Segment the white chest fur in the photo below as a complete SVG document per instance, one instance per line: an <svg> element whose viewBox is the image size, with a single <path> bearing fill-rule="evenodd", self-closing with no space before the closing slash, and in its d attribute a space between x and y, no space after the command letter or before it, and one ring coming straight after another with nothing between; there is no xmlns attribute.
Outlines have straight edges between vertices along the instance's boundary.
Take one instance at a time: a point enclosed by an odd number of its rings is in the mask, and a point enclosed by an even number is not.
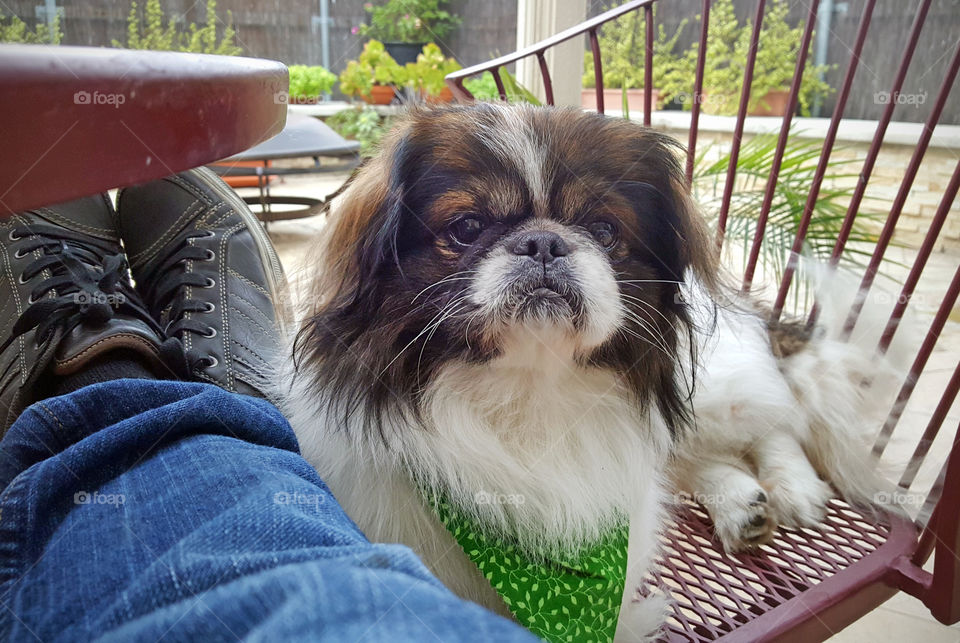
<svg viewBox="0 0 960 643"><path fill-rule="evenodd" d="M388 440L364 437L358 427L332 427L317 404L317 393L302 389L293 394L288 412L307 460L317 468L347 512L372 541L404 543L416 551L435 574L457 594L506 614L505 606L441 524L426 507L410 476L442 486L450 500L494 532L508 533L529 549L562 547L569 550L596 539L619 514L631 517L627 586L621 627L629 613L629 601L656 552L656 530L661 523L662 469L668 434L659 416L642 417L615 375L605 370L575 366L572 352L560 338L541 333L511 337L510 357L483 364L450 363L428 385L422 404L425 426L408 426L398 422L383 429ZM633 623L628 627L631 632L646 625Z"/></svg>

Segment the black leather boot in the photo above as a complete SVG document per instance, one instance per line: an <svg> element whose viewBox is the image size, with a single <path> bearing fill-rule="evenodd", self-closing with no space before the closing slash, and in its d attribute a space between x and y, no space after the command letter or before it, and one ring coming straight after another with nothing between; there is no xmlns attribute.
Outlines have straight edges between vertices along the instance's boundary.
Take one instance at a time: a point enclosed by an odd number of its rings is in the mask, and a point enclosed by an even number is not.
<svg viewBox="0 0 960 643"><path fill-rule="evenodd" d="M4 433L26 406L41 398L51 378L76 374L100 356L118 350L135 353L140 362L159 377L165 377L169 370L161 356L161 333L132 286L126 260L116 228L116 213L106 195L97 195L58 205L22 213L0 222L0 255L3 261L0 290L0 339L0 409Z"/></svg>
<svg viewBox="0 0 960 643"><path fill-rule="evenodd" d="M195 379L209 382L231 391L267 398L269 373L280 347L278 297L285 280L278 258L262 225L238 196L220 178L204 167L122 190L118 198L119 226L138 291L167 336L181 339Z"/></svg>

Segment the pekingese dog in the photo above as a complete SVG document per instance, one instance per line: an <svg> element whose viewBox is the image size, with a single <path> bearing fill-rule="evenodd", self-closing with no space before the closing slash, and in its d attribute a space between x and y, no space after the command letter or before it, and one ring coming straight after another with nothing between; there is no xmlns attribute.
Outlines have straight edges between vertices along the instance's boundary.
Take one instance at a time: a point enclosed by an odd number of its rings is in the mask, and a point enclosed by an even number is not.
<svg viewBox="0 0 960 643"><path fill-rule="evenodd" d="M293 367L285 381L286 409L307 460L316 466L346 511L373 541L405 543L453 592L511 618L547 639L638 639L657 631L664 605L637 593L658 552L658 535L667 518L668 491L673 485L716 501L707 505L728 550L752 546L767 540L778 522L809 525L819 520L832 488L868 495L865 450L834 433L833 398L859 388L860 365L841 344L786 324L771 329L751 302L720 299L716 245L688 192L678 144L668 136L627 121L576 110L482 104L415 110L384 140L381 153L355 175L328 219L293 350ZM830 391L812 376L830 370ZM856 485L836 478L848 466Z"/></svg>

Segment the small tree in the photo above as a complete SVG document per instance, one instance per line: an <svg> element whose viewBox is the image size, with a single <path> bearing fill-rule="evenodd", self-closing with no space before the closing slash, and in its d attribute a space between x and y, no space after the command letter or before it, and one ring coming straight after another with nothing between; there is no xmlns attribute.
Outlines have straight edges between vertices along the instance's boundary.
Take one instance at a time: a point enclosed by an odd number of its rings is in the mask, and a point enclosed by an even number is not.
<svg viewBox="0 0 960 643"><path fill-rule="evenodd" d="M236 33L232 25L232 14L228 11L222 37L218 42L217 30L216 0L206 0L206 21L203 27L198 27L193 22L189 24L185 32L178 31L176 18L171 17L164 23L164 13L159 0L147 0L142 18L136 2L132 2L128 20L127 44L113 40L112 45L119 48L173 51L227 55L240 55L243 49L233 43Z"/></svg>
<svg viewBox="0 0 960 643"><path fill-rule="evenodd" d="M11 16L8 25L5 17L0 14L0 42L30 44L60 44L62 37L59 13L56 14L52 28L45 23L39 21L32 30L17 16Z"/></svg>

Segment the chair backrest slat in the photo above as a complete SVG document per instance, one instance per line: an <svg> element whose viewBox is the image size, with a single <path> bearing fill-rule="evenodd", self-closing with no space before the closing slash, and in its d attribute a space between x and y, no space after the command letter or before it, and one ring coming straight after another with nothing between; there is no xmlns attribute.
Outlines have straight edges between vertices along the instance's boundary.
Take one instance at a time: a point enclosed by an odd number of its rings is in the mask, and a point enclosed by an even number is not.
<svg viewBox="0 0 960 643"><path fill-rule="evenodd" d="M644 81L644 111L643 122L645 126L650 126L653 105L652 101L653 75L654 37L654 26L653 5L651 4L644 7L645 17L645 58Z"/></svg>
<svg viewBox="0 0 960 643"><path fill-rule="evenodd" d="M901 388L874 446L873 453L878 457L882 455L897 424L916 386L919 376L923 371L944 326L960 293L960 267L958 267L948 288L933 321L925 335L919 351Z"/></svg>
<svg viewBox="0 0 960 643"><path fill-rule="evenodd" d="M931 221L930 226L919 249L918 254L904 283L878 344L878 353L882 355L887 351L893 339L895 333L910 301L928 260L935 246L947 217L960 188L960 162L958 162L945 192Z"/></svg>
<svg viewBox="0 0 960 643"><path fill-rule="evenodd" d="M706 54L711 0L703 0L701 12L701 30L699 44L695 79L691 107L691 125L689 133L687 156L686 175L688 184L692 184L693 178L700 111L703 93L703 83Z"/></svg>
<svg viewBox="0 0 960 643"><path fill-rule="evenodd" d="M547 104L552 106L555 104L553 90L552 81L547 63L543 51L536 53L537 57L545 92L545 96Z"/></svg>
<svg viewBox="0 0 960 643"><path fill-rule="evenodd" d="M960 364L958 364L950 380L921 437L918 442L912 455L897 485L904 489L909 489L912 485L934 440L937 436L942 425L960 389Z"/></svg>
<svg viewBox="0 0 960 643"><path fill-rule="evenodd" d="M508 101L508 97L500 72L501 67L496 67L491 70L493 75L500 99L500 100L504 101Z"/></svg>
<svg viewBox="0 0 960 643"><path fill-rule="evenodd" d="M597 30L592 28L589 32L589 40L593 56L593 60L595 79L595 86L596 106L598 113L604 114L604 96L603 91L604 87L601 54L598 38Z"/></svg>
<svg viewBox="0 0 960 643"><path fill-rule="evenodd" d="M742 289L745 293L750 289L764 239L767 222L776 191L778 178L792 123L792 119L797 107L800 87L816 21L819 0L811 0L806 25L798 53L786 111L783 118L775 152L767 182L761 207L757 220L752 244L744 272Z"/></svg>
<svg viewBox="0 0 960 643"><path fill-rule="evenodd" d="M759 43L759 36L762 26L765 4L765 0L758 0L753 29L745 67L743 83L732 142L726 178L718 216L717 229L717 245L722 247L725 234L730 205L736 178L737 167L747 112L754 69Z"/></svg>

